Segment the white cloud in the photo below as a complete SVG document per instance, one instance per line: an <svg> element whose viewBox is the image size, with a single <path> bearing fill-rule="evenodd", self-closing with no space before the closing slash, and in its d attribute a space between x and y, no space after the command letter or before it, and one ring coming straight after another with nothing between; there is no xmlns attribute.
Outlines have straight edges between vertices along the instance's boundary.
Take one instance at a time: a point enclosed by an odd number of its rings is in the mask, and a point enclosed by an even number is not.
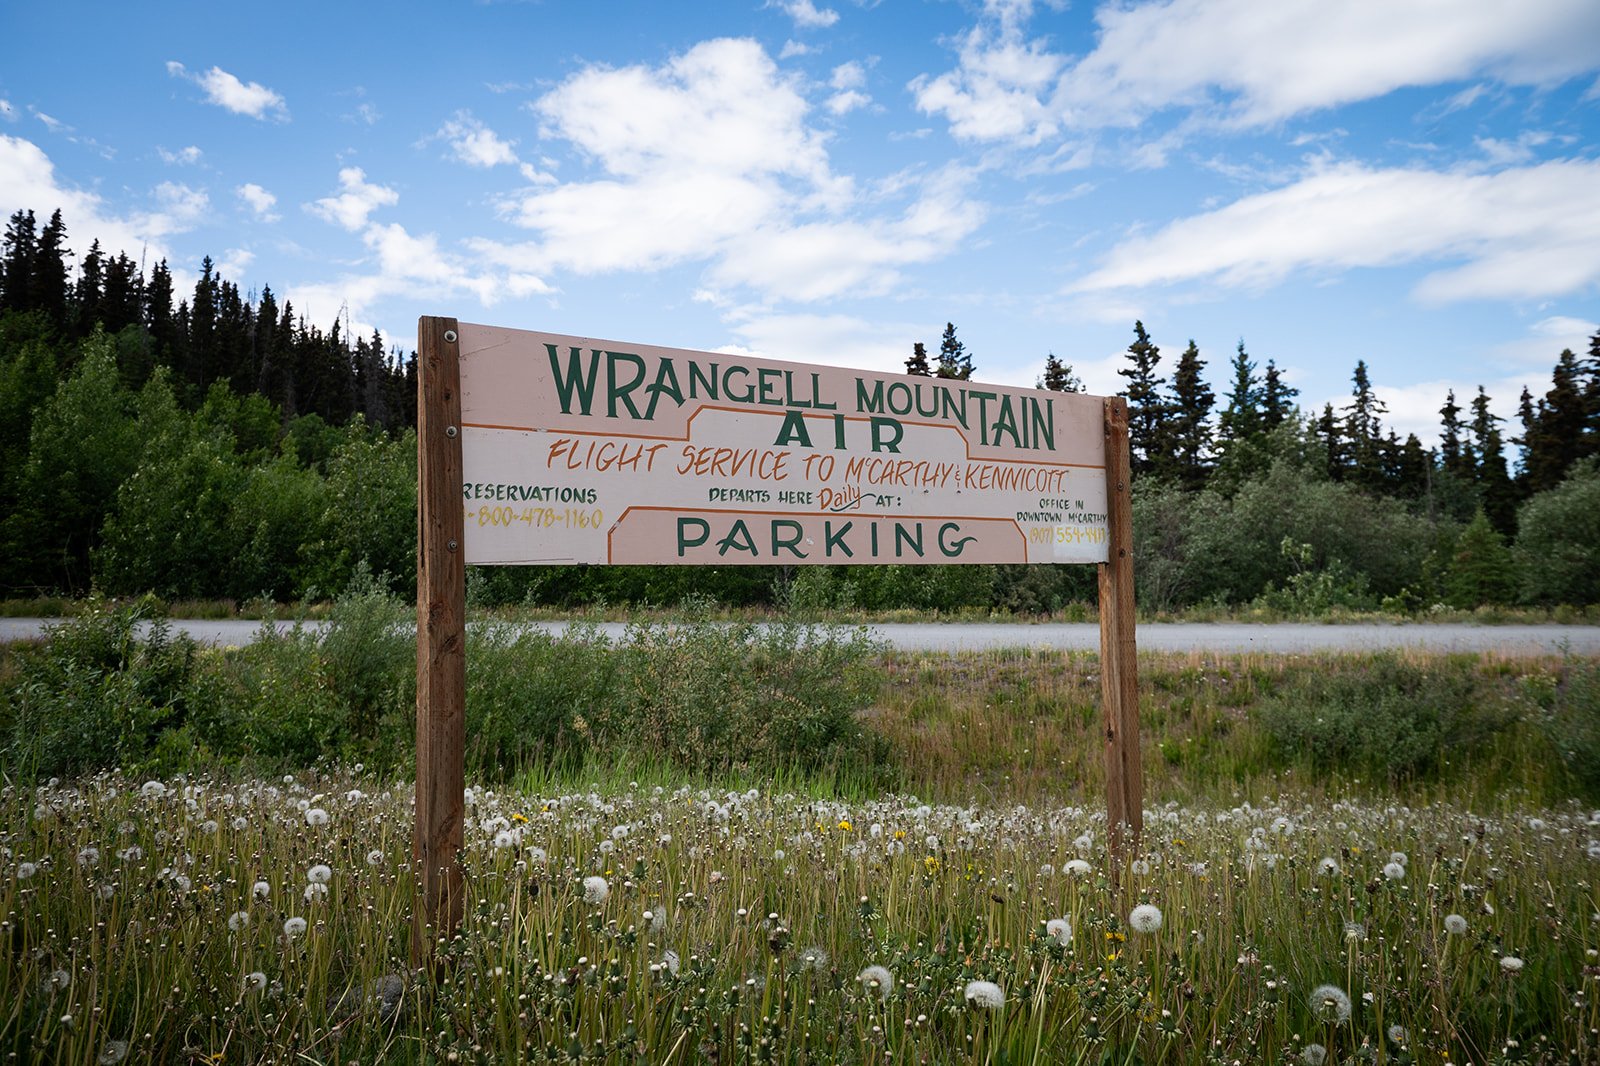
<svg viewBox="0 0 1600 1066"><path fill-rule="evenodd" d="M860 62L852 61L835 67L830 78L830 87L836 91L828 100L826 106L834 115L841 115L871 103L871 97L863 91L866 83L865 69Z"/></svg>
<svg viewBox="0 0 1600 1066"><path fill-rule="evenodd" d="M271 222L278 220L279 216L272 211L277 202L277 197L258 184L246 183L236 188L235 193L251 210L260 221Z"/></svg>
<svg viewBox="0 0 1600 1066"><path fill-rule="evenodd" d="M780 0L776 5L792 18L798 29L816 29L829 27L837 23L840 17L836 10L825 8L819 10L811 0Z"/></svg>
<svg viewBox="0 0 1600 1066"><path fill-rule="evenodd" d="M181 186L173 186L158 194L164 209L141 212L124 217L112 213L99 195L61 183L48 156L31 141L0 134L0 216L7 216L18 210L61 210L68 223L74 247L85 248L97 238L106 254L126 253L136 261L156 262L172 254L162 238L185 230L193 220L193 212L182 210L186 196ZM195 203L192 189L187 194L190 207Z"/></svg>
<svg viewBox="0 0 1600 1066"><path fill-rule="evenodd" d="M903 373L905 360L911 355L911 343L920 336L938 337L940 327L929 323L889 322L839 314L767 314L755 308L732 310L725 319L738 344L720 346L722 350L758 357L883 372Z"/></svg>
<svg viewBox="0 0 1600 1066"><path fill-rule="evenodd" d="M1030 146L1057 132L1057 120L1045 100L1067 60L1048 51L1044 40L1025 40L1017 17L1004 15L996 23L985 19L961 38L959 67L936 77L921 74L909 84L918 108L926 114L944 114L955 137L967 140L1013 140Z"/></svg>
<svg viewBox="0 0 1600 1066"><path fill-rule="evenodd" d="M204 90L209 102L234 113L261 119L271 118L286 122L289 117L286 101L279 93L256 82L242 82L238 77L215 66L202 73L190 73L182 63L170 60L165 66L170 75L192 81Z"/></svg>
<svg viewBox="0 0 1600 1066"><path fill-rule="evenodd" d="M173 152L158 146L157 151L160 158L166 163L176 165L191 165L196 163L202 158L202 151L197 146L191 145Z"/></svg>
<svg viewBox="0 0 1600 1066"><path fill-rule="evenodd" d="M256 257L254 253L246 249L234 248L226 251L217 266L218 275L236 283L245 273Z"/></svg>
<svg viewBox="0 0 1600 1066"><path fill-rule="evenodd" d="M1600 6L1589 0L1485 0L1448 4L1432 0L1275 0L1152 0L1142 3L1104 3L1095 12L1099 30L1095 49L1077 62L1051 50L1045 38L1027 38L1022 29L1028 5L993 8L962 38L957 68L936 76L922 75L911 83L919 108L946 116L958 138L1035 143L1058 128L1132 126L1168 108L1192 109L1208 119L1241 126L1269 124L1309 112L1382 96L1402 87L1436 85L1481 78L1517 85L1550 85L1600 68ZM1486 90L1480 85L1459 92L1446 107L1467 107Z"/></svg>
<svg viewBox="0 0 1600 1066"><path fill-rule="evenodd" d="M1330 271L1418 262L1461 263L1424 276L1413 294L1428 304L1475 298L1530 299L1581 292L1600 280L1600 161L1556 161L1484 175L1409 169L1371 169L1354 163L1320 167L1295 184L1238 200L1218 210L1176 221L1148 236L1132 237L1113 249L1101 267L1072 285L1070 290L1084 292L1203 281L1226 287L1265 287L1299 271Z"/></svg>
<svg viewBox="0 0 1600 1066"><path fill-rule="evenodd" d="M1488 164L1495 167L1521 164L1531 161L1535 155L1534 149L1549 143L1553 135L1543 131L1525 131L1512 140L1478 136L1473 141L1485 157Z"/></svg>
<svg viewBox="0 0 1600 1066"><path fill-rule="evenodd" d="M977 227L983 211L962 198L967 181L953 171L926 177L905 192L916 197L890 217L862 217L856 185L830 169L825 134L807 125L807 100L755 41L726 39L704 42L660 67L590 68L575 75L532 105L543 121L542 136L565 138L592 160L603 176L520 193L502 204L508 218L540 235L526 245L480 240L472 246L495 263L588 273L618 270L654 270L689 261L707 262L717 284L753 287L774 298L821 299L853 291L882 291L896 280L896 267L942 255Z"/></svg>
<svg viewBox="0 0 1600 1066"><path fill-rule="evenodd" d="M437 131L435 137L449 143L458 161L480 168L491 168L498 165L516 165L519 161L512 142L504 141L491 129L466 111L460 111Z"/></svg>
<svg viewBox="0 0 1600 1066"><path fill-rule="evenodd" d="M801 42L790 39L786 41L781 50L779 56L780 60L812 54L816 50Z"/></svg>
<svg viewBox="0 0 1600 1066"><path fill-rule="evenodd" d="M1497 345L1491 353L1499 362L1502 368L1524 367L1547 373L1554 365L1561 351L1566 348L1581 353L1587 350L1590 338L1600 329L1600 323L1584 318L1567 315L1552 315L1534 322L1529 328L1526 336Z"/></svg>
<svg viewBox="0 0 1600 1066"><path fill-rule="evenodd" d="M399 201L398 193L390 188L365 182L365 172L356 166L340 169L339 178L342 191L339 195L322 199L306 206L311 212L350 231L360 230L366 225L368 215L379 207L392 206Z"/></svg>
<svg viewBox="0 0 1600 1066"><path fill-rule="evenodd" d="M0 117L8 121L16 121L19 117L15 108L8 99L0 98Z"/></svg>
<svg viewBox="0 0 1600 1066"><path fill-rule="evenodd" d="M154 189L156 198L162 206L164 214L172 220L175 229L187 229L204 216L209 206L209 199L206 191L194 189L183 183L163 182Z"/></svg>

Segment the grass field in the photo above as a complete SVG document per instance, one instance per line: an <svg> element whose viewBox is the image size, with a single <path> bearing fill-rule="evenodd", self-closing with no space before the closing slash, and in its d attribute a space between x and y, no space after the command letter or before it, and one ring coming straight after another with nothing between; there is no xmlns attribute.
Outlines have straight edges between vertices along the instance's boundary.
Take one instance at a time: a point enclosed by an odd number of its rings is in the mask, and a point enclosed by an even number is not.
<svg viewBox="0 0 1600 1066"><path fill-rule="evenodd" d="M1600 1062L1600 819L1591 771L1600 665L1580 660L1446 657L1143 657L1141 665L1147 807L1141 851L1112 865L1100 799L1097 659L1053 652L914 657L840 645L818 669L871 674L847 729L829 741L873 751L794 770L768 734L743 758L687 764L657 737L722 714L752 730L783 684L817 685L806 646L670 643L634 647L484 646L476 662L501 672L468 721L493 738L509 702L573 697L517 679L515 663L548 679L555 663L582 654L616 656L614 699L631 686L652 689L635 722L594 720L582 753L501 763L481 742L468 777L465 925L440 937L437 978L410 969L410 789L402 760L376 772L336 758L305 768L197 747L180 774L171 740L151 748L163 772L86 772L58 781L10 777L0 794L0 1053L49 1062L1179 1063ZM285 691L320 692L327 662L357 662L336 644L200 654L198 692L272 665ZM44 668L24 655L0 669L18 706ZM702 691L693 665L741 657L748 670ZM28 713L4 711L12 751ZM381 727L365 750L384 756Z"/></svg>

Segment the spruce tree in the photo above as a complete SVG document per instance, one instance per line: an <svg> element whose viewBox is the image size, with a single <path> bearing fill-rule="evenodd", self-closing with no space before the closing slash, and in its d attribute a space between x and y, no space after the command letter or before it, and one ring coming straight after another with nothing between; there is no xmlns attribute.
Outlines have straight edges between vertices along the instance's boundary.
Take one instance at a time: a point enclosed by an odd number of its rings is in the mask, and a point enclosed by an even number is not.
<svg viewBox="0 0 1600 1066"><path fill-rule="evenodd" d="M1576 357L1570 349L1563 349L1553 373L1551 388L1539 403L1534 419L1534 429L1527 434L1526 459L1530 491L1535 493L1553 488L1561 482L1570 466L1582 455L1586 419L1585 400Z"/></svg>
<svg viewBox="0 0 1600 1066"><path fill-rule="evenodd" d="M1084 392L1083 382L1075 375L1072 365L1061 362L1051 351L1046 358L1043 374L1037 383L1037 387L1042 390L1062 392Z"/></svg>
<svg viewBox="0 0 1600 1066"><path fill-rule="evenodd" d="M1299 395L1299 390L1285 384L1274 360L1269 358L1263 381L1261 396L1262 430L1268 432L1275 429L1288 419L1295 409L1293 398Z"/></svg>
<svg viewBox="0 0 1600 1066"><path fill-rule="evenodd" d="M105 260L97 238L91 244L82 261L79 278L73 289L71 304L72 333L76 337L87 336L101 319L105 269Z"/></svg>
<svg viewBox="0 0 1600 1066"><path fill-rule="evenodd" d="M909 375L927 377L932 375L932 370L930 366L924 344L920 342L914 342L912 355L905 363L905 373Z"/></svg>
<svg viewBox="0 0 1600 1066"><path fill-rule="evenodd" d="M1352 402L1344 407L1345 417L1345 435L1349 445L1349 462L1351 479L1355 484L1372 491L1379 491L1384 487L1385 479L1382 426L1378 416L1386 411L1386 407L1373 391L1364 360L1358 360L1353 376Z"/></svg>
<svg viewBox="0 0 1600 1066"><path fill-rule="evenodd" d="M1205 365L1192 338L1180 358L1173 377L1171 398L1167 406L1170 413L1166 423L1166 437L1171 446L1166 451L1166 461L1170 472L1185 488L1198 489L1203 486L1209 470L1211 431L1209 416L1215 402L1214 392L1201 375Z"/></svg>
<svg viewBox="0 0 1600 1066"><path fill-rule="evenodd" d="M30 283L30 299L32 307L44 313L50 322L59 329L67 325L70 313L70 291L69 272L66 261L71 252L66 246L66 229L59 209L53 212L50 219L40 232L32 266L32 277Z"/></svg>
<svg viewBox="0 0 1600 1066"><path fill-rule="evenodd" d="M11 215L4 236L3 253L0 257L0 309L24 312L34 308L31 290L38 239L36 219L33 212L18 210Z"/></svg>
<svg viewBox="0 0 1600 1066"><path fill-rule="evenodd" d="M973 359L962 342L957 339L954 323L947 323L942 339L938 365L936 369L936 376L947 379L962 380L970 380L974 371Z"/></svg>
<svg viewBox="0 0 1600 1066"><path fill-rule="evenodd" d="M1490 399L1483 387L1479 386L1477 395L1472 402L1473 419L1471 425L1477 461L1476 480L1484 510L1496 530L1508 537L1515 534L1516 493L1508 473L1501 436L1496 424L1504 420L1489 410Z"/></svg>
<svg viewBox="0 0 1600 1066"><path fill-rule="evenodd" d="M1463 441L1463 425L1460 418L1461 410L1451 388L1447 393L1446 403L1440 408L1441 428L1439 455L1443 469L1458 476L1470 478L1474 475L1473 463Z"/></svg>
<svg viewBox="0 0 1600 1066"><path fill-rule="evenodd" d="M1165 450L1163 446L1163 423L1167 412L1160 391L1165 380L1155 373L1160 360L1159 348L1150 339L1141 321L1136 321L1134 328L1136 339L1126 349L1129 366L1118 369L1117 373L1129 381L1119 395L1125 397L1129 404L1129 432L1133 471L1139 474L1154 472Z"/></svg>
<svg viewBox="0 0 1600 1066"><path fill-rule="evenodd" d="M1249 439L1262 431L1262 392L1260 379L1254 373L1256 364L1249 358L1241 337L1231 364L1233 372L1232 389L1226 396L1228 404L1219 415L1217 437L1220 450L1226 451L1232 444Z"/></svg>
<svg viewBox="0 0 1600 1066"><path fill-rule="evenodd" d="M1454 553L1444 577L1444 583L1447 601L1453 606L1463 609L1472 609L1480 606L1510 603L1515 590L1516 573L1512 557L1501 534L1494 528L1484 510L1480 509L1458 539Z"/></svg>
<svg viewBox="0 0 1600 1066"><path fill-rule="evenodd" d="M1349 449L1343 435L1343 423L1336 415L1331 403L1326 403L1322 415L1316 423L1315 432L1326 453L1326 468L1328 476L1334 480L1343 480L1346 475Z"/></svg>

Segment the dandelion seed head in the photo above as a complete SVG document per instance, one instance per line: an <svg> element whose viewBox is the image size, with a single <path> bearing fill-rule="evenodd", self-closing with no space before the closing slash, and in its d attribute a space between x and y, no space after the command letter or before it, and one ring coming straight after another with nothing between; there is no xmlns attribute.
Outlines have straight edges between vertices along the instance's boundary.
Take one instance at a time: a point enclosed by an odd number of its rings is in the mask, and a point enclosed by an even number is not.
<svg viewBox="0 0 1600 1066"><path fill-rule="evenodd" d="M332 871L330 866L318 863L310 867L307 872L307 879L309 883L326 885L331 881Z"/></svg>
<svg viewBox="0 0 1600 1066"><path fill-rule="evenodd" d="M1161 911L1154 904L1142 904L1133 908L1129 915L1128 922L1130 928L1141 934L1152 934L1160 930L1163 920Z"/></svg>
<svg viewBox="0 0 1600 1066"><path fill-rule="evenodd" d="M141 796L148 800L157 800L166 796L168 790L165 785L158 781L151 780L145 782L140 789Z"/></svg>
<svg viewBox="0 0 1600 1066"><path fill-rule="evenodd" d="M16 871L16 876L18 880L28 880L33 878L38 872L39 867L36 863L25 861L18 864Z"/></svg>
<svg viewBox="0 0 1600 1066"><path fill-rule="evenodd" d="M1448 934L1457 936L1465 934L1468 928L1468 922L1463 916L1457 913L1450 913L1444 918L1443 923Z"/></svg>
<svg viewBox="0 0 1600 1066"><path fill-rule="evenodd" d="M1341 989L1331 984L1323 984L1314 988L1309 997L1309 1005L1312 1012L1320 1021L1331 1023L1342 1024L1349 1020L1352 1007L1350 997Z"/></svg>
<svg viewBox="0 0 1600 1066"><path fill-rule="evenodd" d="M325 899L329 892L329 887L326 883L314 882L306 885L302 895L307 904Z"/></svg>
<svg viewBox="0 0 1600 1066"><path fill-rule="evenodd" d="M1063 872L1075 877L1080 877L1087 876L1091 871L1092 867L1086 860L1075 858L1065 863L1063 867Z"/></svg>
<svg viewBox="0 0 1600 1066"><path fill-rule="evenodd" d="M968 1004L982 1009L999 1010L1003 1008L1005 1003L1005 995L1003 990L997 983L981 980L973 980L965 986L964 997Z"/></svg>
<svg viewBox="0 0 1600 1066"><path fill-rule="evenodd" d="M1342 870L1340 863L1334 858L1330 856L1321 859L1317 865L1317 871L1319 875L1326 877L1338 876Z"/></svg>
<svg viewBox="0 0 1600 1066"><path fill-rule="evenodd" d="M1393 881L1399 881L1404 880L1406 873L1406 867L1400 863L1391 861L1383 867L1383 873L1386 878Z"/></svg>
<svg viewBox="0 0 1600 1066"><path fill-rule="evenodd" d="M1518 956L1510 955L1505 955L1500 958L1500 966L1503 972L1510 974L1516 974L1521 972L1524 967L1524 960Z"/></svg>
<svg viewBox="0 0 1600 1066"><path fill-rule="evenodd" d="M264 973L260 971L254 971L247 974L244 979L244 986L247 991L260 991L266 988L267 983L267 979Z"/></svg>
<svg viewBox="0 0 1600 1066"><path fill-rule="evenodd" d="M382 863L384 856L382 849L376 848L369 850L366 856L366 861L369 865L376 866Z"/></svg>
<svg viewBox="0 0 1600 1066"><path fill-rule="evenodd" d="M1403 1025L1395 1024L1388 1027L1386 1034L1389 1040L1398 1046L1403 1046L1409 1042L1409 1034L1407 1030Z"/></svg>
<svg viewBox="0 0 1600 1066"><path fill-rule="evenodd" d="M583 879L583 897L586 903L598 906L604 904L610 895L610 888L606 879L599 875L591 875Z"/></svg>
<svg viewBox="0 0 1600 1066"><path fill-rule="evenodd" d="M869 965L860 972L858 979L868 992L876 991L880 997L886 999L892 990L894 981L892 973L886 967L879 965Z"/></svg>
<svg viewBox="0 0 1600 1066"><path fill-rule="evenodd" d="M1302 1050L1300 1057L1304 1066L1324 1066L1327 1055L1326 1047L1318 1043L1307 1044Z"/></svg>
<svg viewBox="0 0 1600 1066"><path fill-rule="evenodd" d="M100 857L99 849L92 846L85 846L77 852L76 859L78 866L82 868L91 868L98 865Z"/></svg>
<svg viewBox="0 0 1600 1066"><path fill-rule="evenodd" d="M250 916L248 912L242 910L234 913L228 918L227 922L229 930L233 932L238 932L247 928L250 922Z"/></svg>
<svg viewBox="0 0 1600 1066"><path fill-rule="evenodd" d="M303 917L295 916L285 920L283 924L283 931L286 937L292 939L300 937L306 932L307 922Z"/></svg>
<svg viewBox="0 0 1600 1066"><path fill-rule="evenodd" d="M1049 919L1046 924L1046 934L1064 948L1072 942L1073 931L1069 920L1064 917Z"/></svg>
<svg viewBox="0 0 1600 1066"><path fill-rule="evenodd" d="M265 900L271 897L271 885L265 880L258 880L253 883L252 892L253 897L258 900Z"/></svg>
<svg viewBox="0 0 1600 1066"><path fill-rule="evenodd" d="M669 949L663 953L660 965L669 973L676 978L680 969L680 958L677 952Z"/></svg>
<svg viewBox="0 0 1600 1066"><path fill-rule="evenodd" d="M798 961L802 968L806 970L819 971L827 967L829 958L828 954L822 947L813 945L802 950L798 955Z"/></svg>
<svg viewBox="0 0 1600 1066"><path fill-rule="evenodd" d="M305 810L305 819L308 826L315 827L319 827L327 825L329 821L329 815L327 811L321 808L312 807Z"/></svg>
<svg viewBox="0 0 1600 1066"><path fill-rule="evenodd" d="M106 1043L95 1061L101 1066L115 1066L126 1058L129 1047L129 1042L121 1040L111 1040Z"/></svg>

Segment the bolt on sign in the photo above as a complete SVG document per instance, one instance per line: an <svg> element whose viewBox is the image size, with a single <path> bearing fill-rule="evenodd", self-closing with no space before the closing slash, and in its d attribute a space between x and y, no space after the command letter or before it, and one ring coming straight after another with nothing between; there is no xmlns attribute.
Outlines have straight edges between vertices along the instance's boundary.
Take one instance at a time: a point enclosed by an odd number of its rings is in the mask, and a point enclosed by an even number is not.
<svg viewBox="0 0 1600 1066"><path fill-rule="evenodd" d="M1102 399L1076 394L806 365L459 323L465 561L469 564L581 563L622 564L1098 563L1107 560L1108 536Z"/></svg>
<svg viewBox="0 0 1600 1066"><path fill-rule="evenodd" d="M459 924L462 911L466 564L926 564L1085 563L1098 564L1108 827L1113 880L1142 829L1126 401L1120 399L844 369L462 323L426 316L418 322L418 711L413 956L419 963L433 956L438 937Z"/></svg>

